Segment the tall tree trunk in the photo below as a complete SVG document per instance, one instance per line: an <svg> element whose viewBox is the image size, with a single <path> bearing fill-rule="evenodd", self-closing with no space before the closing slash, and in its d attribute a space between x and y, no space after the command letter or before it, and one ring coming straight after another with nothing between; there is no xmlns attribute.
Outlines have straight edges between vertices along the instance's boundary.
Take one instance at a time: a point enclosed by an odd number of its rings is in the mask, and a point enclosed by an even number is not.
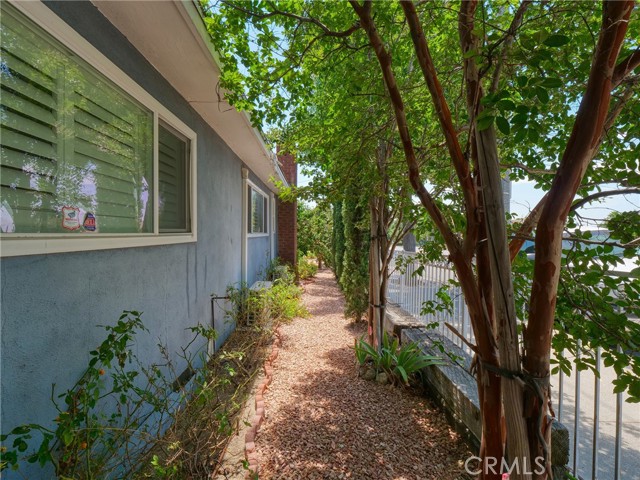
<svg viewBox="0 0 640 480"><path fill-rule="evenodd" d="M534 465L531 461L526 425L523 413L523 392L521 380L521 363L518 343L514 296L507 236L497 144L494 126L478 132L477 125L471 133L475 148L471 152L480 173L482 214L485 224L484 231L487 235L486 247L482 249L477 268L482 268L480 275L490 274L490 298L484 297L493 307L497 328L497 340L500 357L501 374L504 378L502 403L505 417L503 422L508 440L506 447L506 455L509 466L516 462L519 467ZM479 70L474 59L465 55L470 51L479 49L479 42L473 32L477 2L473 0L462 1L459 16L459 31L461 47L464 58L464 73L467 90L467 107L472 121L482 112L481 101L484 95ZM512 473L513 480L531 480L530 468L516 468ZM489 272L485 271L489 260ZM487 288L480 285L481 290Z"/></svg>
<svg viewBox="0 0 640 480"><path fill-rule="evenodd" d="M370 198L369 204L370 208L370 230L371 236L369 262L370 284L369 298L370 300L369 310L370 314L369 320L370 342L373 345L380 351L382 346L382 333L381 314L382 308L380 302L380 240L378 237L379 212L377 206L379 198L375 195Z"/></svg>
<svg viewBox="0 0 640 480"><path fill-rule="evenodd" d="M450 151L456 157L452 159L462 185L467 209L467 234L463 246L455 236L438 207L420 179L420 170L407 124L403 101L391 65L391 59L375 26L371 13L371 1L362 5L352 0L350 4L358 15L378 60L394 111L409 173L409 179L412 187L444 239L457 272L461 287L467 303L477 344L478 356L482 359L478 375L478 383L480 392L483 433L482 452L485 457L495 459L500 463L503 457L501 391L501 377L495 373L499 367L498 351L491 325L491 319L486 315L477 287L471 264L471 259L477 238L478 224L475 218L476 196L472 180L469 170L452 128L450 113L435 74L435 70L413 4L409 2L401 2L409 24L420 64L436 104L441 123ZM502 477L497 469L483 472L483 480L498 480Z"/></svg>
<svg viewBox="0 0 640 480"><path fill-rule="evenodd" d="M613 75L634 2L627 1L604 1L602 24L585 93L580 104L571 134L541 214L536 234L535 247L536 254L528 324L524 334L525 355L524 368L532 378L535 394L527 396L528 428L532 458L542 456L550 463L549 450L550 431L548 417L549 407L550 348L561 263L562 235L571 205L591 158L598 147L609 108ZM535 478L544 478L543 474Z"/></svg>
<svg viewBox="0 0 640 480"><path fill-rule="evenodd" d="M533 464L530 454L527 432L523 409L523 391L521 378L522 374L517 333L515 305L511 269L500 175L495 138L495 131L491 127L481 132L476 132L478 147L478 161L482 178L485 216L487 228L491 278L495 312L498 328L497 336L502 374L507 379L503 383L503 403L507 436L506 451L509 465L516 461L520 467L511 474L514 480L531 480L530 468Z"/></svg>
<svg viewBox="0 0 640 480"><path fill-rule="evenodd" d="M390 144L382 141L377 149L375 158L380 186L375 188L369 201L370 213L370 232L371 236L369 261L370 287L369 297L370 301L369 310L370 342L381 352L384 331L384 323L386 311L386 294L388 269L386 261L389 243L386 237L389 215L387 211L386 198L389 192L389 180L387 172L387 162L391 152Z"/></svg>

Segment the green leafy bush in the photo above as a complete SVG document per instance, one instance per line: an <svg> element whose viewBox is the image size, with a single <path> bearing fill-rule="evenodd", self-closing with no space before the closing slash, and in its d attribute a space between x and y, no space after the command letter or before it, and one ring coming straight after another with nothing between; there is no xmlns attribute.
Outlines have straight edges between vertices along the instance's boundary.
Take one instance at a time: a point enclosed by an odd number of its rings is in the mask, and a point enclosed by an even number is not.
<svg viewBox="0 0 640 480"><path fill-rule="evenodd" d="M408 384L411 377L427 366L445 363L439 357L427 355L422 352L417 344L413 343L400 344L397 337L390 338L386 332L384 332L382 346L380 351L366 341L363 337L355 341L354 349L357 362L361 366L371 365L377 373L384 372L389 376L394 384Z"/></svg>
<svg viewBox="0 0 640 480"><path fill-rule="evenodd" d="M307 317L308 312L301 302L302 289L294 284L294 278L288 266L279 266L280 274L272 283L272 287L256 290L252 290L244 283L227 287L226 294L230 301L232 308L227 313L238 325L263 324L274 321L289 321L296 317Z"/></svg>
<svg viewBox="0 0 640 480"><path fill-rule="evenodd" d="M332 263L332 225L333 221L330 206L323 204L311 207L304 202L298 202L297 207L297 214L298 228L297 232L298 248L299 255L305 255L316 258L320 268L324 261L331 266Z"/></svg>
<svg viewBox="0 0 640 480"><path fill-rule="evenodd" d="M278 321L289 321L296 317L306 317L310 314L301 302L302 289L294 284L284 282L276 281L271 288L264 291L264 301L268 304L268 309L272 318Z"/></svg>
<svg viewBox="0 0 640 480"><path fill-rule="evenodd" d="M350 194L343 203L342 210L342 219L344 227L344 252L342 262L342 271L338 281L345 297L345 315L357 321L361 320L367 312L369 305L369 267L368 262L369 258L369 216L367 208L368 197L364 196L358 189L356 185L349 185Z"/></svg>
<svg viewBox="0 0 640 480"><path fill-rule="evenodd" d="M289 265L285 264L280 258L281 257L277 257L270 262L266 269L264 277L266 280L271 281L280 280L289 283L294 283L295 277Z"/></svg>
<svg viewBox="0 0 640 480"><path fill-rule="evenodd" d="M313 277L317 274L318 268L313 257L305 256L299 256L298 261L297 269L299 278L305 280Z"/></svg>
<svg viewBox="0 0 640 480"><path fill-rule="evenodd" d="M186 360L188 371L193 373L189 387L175 371L166 347L159 345L164 364L143 365L134 353L133 345L135 334L145 330L139 311L125 311L114 326L104 326L108 336L96 349L90 352L88 366L76 384L62 394L55 396L55 384L52 388L52 401L59 414L51 427L37 424L22 424L0 438L3 443L0 470L9 469L19 471L21 462L37 463L44 467L48 464L52 465L57 477L79 479L119 477L129 478L148 462L147 456L164 435L165 427L173 423L181 411L180 407L189 399L200 398L206 389L215 388L215 384L208 381L205 368L195 368L194 363L207 366L208 356L206 352L195 355L189 354L190 347L198 338L212 340L216 338L215 329L199 326L190 329L194 336L190 343L182 349L181 359ZM40 443L36 450L30 450L39 437Z"/></svg>

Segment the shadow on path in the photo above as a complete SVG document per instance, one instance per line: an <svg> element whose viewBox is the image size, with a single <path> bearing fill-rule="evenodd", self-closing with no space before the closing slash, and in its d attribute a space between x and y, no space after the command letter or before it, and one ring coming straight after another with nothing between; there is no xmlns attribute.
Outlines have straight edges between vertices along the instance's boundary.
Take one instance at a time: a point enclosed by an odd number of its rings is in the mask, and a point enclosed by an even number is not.
<svg viewBox="0 0 640 480"><path fill-rule="evenodd" d="M360 336L363 327L355 328L342 316L344 302L330 271L319 272L317 281L308 285L304 300L313 315L307 319L298 319L290 325L282 326L283 347L275 366L274 380L265 398L267 417L257 441L261 468L260 479L414 479L418 480L463 478L463 462L471 453L446 422L444 415L425 399L404 390L358 379L352 347L354 336Z"/></svg>

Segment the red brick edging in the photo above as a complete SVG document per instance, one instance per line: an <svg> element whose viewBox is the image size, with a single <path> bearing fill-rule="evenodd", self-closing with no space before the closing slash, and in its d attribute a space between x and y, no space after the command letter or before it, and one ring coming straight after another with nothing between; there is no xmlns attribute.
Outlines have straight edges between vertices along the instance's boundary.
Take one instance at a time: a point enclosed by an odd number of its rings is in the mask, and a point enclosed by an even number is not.
<svg viewBox="0 0 640 480"><path fill-rule="evenodd" d="M248 463L248 471L246 477L251 478L259 470L258 459L255 444L255 440L265 416L264 398L264 394L273 377L273 365L277 357L281 343L280 332L278 327L274 332L275 339L273 344L271 353L265 362L264 367L265 376L257 388L255 399L255 414L251 422L251 427L245 432L245 457Z"/></svg>

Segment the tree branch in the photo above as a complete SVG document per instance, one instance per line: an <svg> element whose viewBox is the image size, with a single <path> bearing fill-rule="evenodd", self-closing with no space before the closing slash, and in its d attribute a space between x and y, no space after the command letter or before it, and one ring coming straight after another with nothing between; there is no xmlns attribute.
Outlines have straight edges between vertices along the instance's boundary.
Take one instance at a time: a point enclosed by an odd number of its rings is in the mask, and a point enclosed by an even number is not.
<svg viewBox="0 0 640 480"><path fill-rule="evenodd" d="M603 142L609 131L613 126L616 119L632 96L634 92L634 84L632 83L627 85L625 89L619 97L615 104L613 106L606 120L604 125L603 132L600 139L600 144Z"/></svg>
<svg viewBox="0 0 640 480"><path fill-rule="evenodd" d="M302 23L310 23L319 27L323 32L325 36L339 38L344 38L349 36L360 28L359 22L357 22L349 28L343 31L334 31L330 29L324 24L317 19L312 17L307 17L279 10L275 6L272 2L268 2L272 9L272 11L268 13L258 13L243 7L233 2L226 0L222 0L223 3L235 9L253 17L264 19L276 16L282 16L295 19Z"/></svg>
<svg viewBox="0 0 640 480"><path fill-rule="evenodd" d="M477 239L478 223L476 216L477 202L475 185L470 172L469 163L462 150L453 123L450 111L437 75L434 63L414 4L409 0L401 3L409 28L415 51L433 102L446 142L450 157L458 178L464 199L467 228L463 253L468 257L474 252L472 247Z"/></svg>
<svg viewBox="0 0 640 480"><path fill-rule="evenodd" d="M409 174L410 182L419 199L433 220L438 229L443 236L449 250L455 255L460 253L460 244L435 202L426 189L420 177L419 166L407 123L404 104L392 68L391 57L386 50L370 14L371 2L367 2L363 7L354 0L350 0L350 4L360 19L361 24L368 37L380 65L384 81L389 93L390 99L396 118L398 131L401 139Z"/></svg>
<svg viewBox="0 0 640 480"><path fill-rule="evenodd" d="M542 198L526 218L519 229L514 235L509 245L509 253L511 262L513 262L525 241L530 237L531 233L535 228L539 219L548 196L548 192Z"/></svg>
<svg viewBox="0 0 640 480"><path fill-rule="evenodd" d="M620 85L627 75L636 68L640 65L640 47L624 59L615 67L612 78L612 89Z"/></svg>
<svg viewBox="0 0 640 480"><path fill-rule="evenodd" d="M586 196L580 199L575 201L572 205L570 211L574 211L595 200L599 198L607 197L611 196L633 194L640 194L640 188L628 188L624 189L605 191L597 192Z"/></svg>
<svg viewBox="0 0 640 480"><path fill-rule="evenodd" d="M525 171L526 173L534 175L555 175L556 171L552 170L540 169L528 167L528 166L519 162L508 164L500 164L500 167L504 169L512 169L517 168Z"/></svg>
<svg viewBox="0 0 640 480"><path fill-rule="evenodd" d="M492 94L496 92L498 88L501 71L508 54L510 46L512 45L518 29L521 25L523 20L524 14L527 9L532 2L532 0L523 0L515 14L504 40L504 44L493 75L490 90L489 90Z"/></svg>

